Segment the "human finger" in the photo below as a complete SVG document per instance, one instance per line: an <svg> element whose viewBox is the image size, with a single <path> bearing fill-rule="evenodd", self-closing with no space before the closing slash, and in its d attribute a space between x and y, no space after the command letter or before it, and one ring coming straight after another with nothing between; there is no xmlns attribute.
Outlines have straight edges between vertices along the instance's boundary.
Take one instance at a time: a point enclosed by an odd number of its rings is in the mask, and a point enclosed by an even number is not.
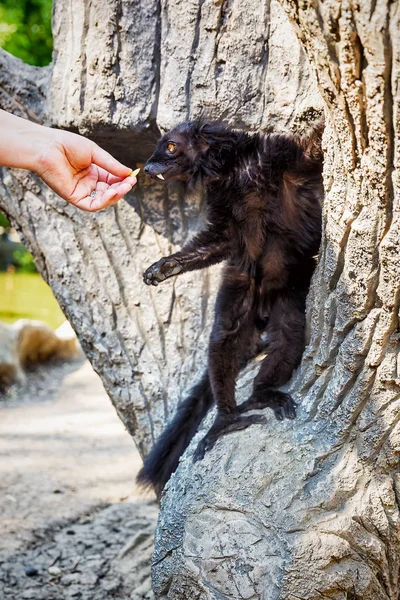
<svg viewBox="0 0 400 600"><path fill-rule="evenodd" d="M97 167L98 176L98 180L107 183L111 185L122 182L129 182L132 186L136 184L137 180L137 176L139 169L130 172L130 174L126 177L120 177L112 174L100 167Z"/></svg>
<svg viewBox="0 0 400 600"><path fill-rule="evenodd" d="M132 170L128 167L125 166L114 158L113 156L98 146L93 142L92 161L93 163L111 174L117 177L126 178L131 174Z"/></svg>

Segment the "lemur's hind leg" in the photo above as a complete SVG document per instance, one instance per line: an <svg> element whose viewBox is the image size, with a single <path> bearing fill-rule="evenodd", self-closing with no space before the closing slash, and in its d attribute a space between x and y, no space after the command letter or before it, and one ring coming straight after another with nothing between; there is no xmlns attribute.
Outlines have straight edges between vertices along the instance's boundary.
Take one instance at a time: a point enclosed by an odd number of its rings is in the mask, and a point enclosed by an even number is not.
<svg viewBox="0 0 400 600"><path fill-rule="evenodd" d="M239 406L239 411L243 413L255 409L271 408L279 421L285 418L294 419L296 415L296 404L290 395L277 389L289 380L293 371L300 362L304 347L304 332L305 322L304 303L301 293L295 290L285 290L277 293L272 304L265 332L267 339L265 350L267 354L262 363L259 372L254 381L253 390L251 398Z"/></svg>
<svg viewBox="0 0 400 600"><path fill-rule="evenodd" d="M277 390L272 389L267 385L265 389L261 387L256 391L254 391L250 399L243 403L237 408L241 414L253 410L260 410L271 407L277 420L282 420L285 418L292 419L296 419L296 411L297 405L290 394Z"/></svg>
<svg viewBox="0 0 400 600"><path fill-rule="evenodd" d="M243 416L238 411L235 399L235 388L236 378L240 370L255 348L255 329L254 320L255 302L254 298L255 290L255 280L241 272L232 265L228 265L224 270L222 282L216 303L215 319L210 339L208 372L214 399L217 405L218 414L211 428L207 434L200 442L195 454L195 460L202 459L206 451L211 449L219 438L228 433L246 428L252 424L265 422L265 418L260 415Z"/></svg>

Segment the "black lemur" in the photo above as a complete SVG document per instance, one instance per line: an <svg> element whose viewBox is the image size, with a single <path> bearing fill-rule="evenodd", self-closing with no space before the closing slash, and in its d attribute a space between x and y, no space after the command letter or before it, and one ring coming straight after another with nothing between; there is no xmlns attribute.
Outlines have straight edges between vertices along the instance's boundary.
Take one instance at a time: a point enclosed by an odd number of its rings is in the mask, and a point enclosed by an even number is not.
<svg viewBox="0 0 400 600"><path fill-rule="evenodd" d="M162 258L144 272L145 284L157 285L169 277L226 261L216 302L214 322L209 344L207 371L186 400L179 405L174 416L147 457L138 477L140 483L153 485L157 493L161 492L204 417L215 401L217 407L217 416L210 430L200 442L195 454L195 460L201 459L221 435L246 428L251 424L264 422L264 416L244 413L255 409L272 408L277 419L296 418L296 406L290 395L278 389L289 380L294 369L299 363L304 349L305 301L321 238L322 163L321 139L323 126L319 124L306 135L248 133L231 129L222 123L184 122L162 137L144 169L148 176L168 181L183 180L191 188L200 182L205 192L207 223L205 228L173 255ZM262 349L266 354L255 380L251 397L238 407L235 401L235 382L240 369Z"/></svg>

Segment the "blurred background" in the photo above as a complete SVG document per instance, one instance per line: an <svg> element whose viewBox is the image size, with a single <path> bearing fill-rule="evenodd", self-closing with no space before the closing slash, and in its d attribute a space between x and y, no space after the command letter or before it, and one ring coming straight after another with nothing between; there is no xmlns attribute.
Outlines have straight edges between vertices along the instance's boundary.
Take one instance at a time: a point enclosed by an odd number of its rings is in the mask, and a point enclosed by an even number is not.
<svg viewBox="0 0 400 600"><path fill-rule="evenodd" d="M38 600L77 597L96 600L115 598L151 599L150 561L157 510L153 495L141 495L135 487L135 475L142 463L132 439L119 419L99 379L86 359L50 288L37 271L33 257L24 246L5 215L0 212L0 569L0 599L27 598ZM1 0L0 5L0 47L31 65L46 66L52 59L52 0ZM140 535L140 540L132 546L131 541Z"/></svg>
<svg viewBox="0 0 400 600"><path fill-rule="evenodd" d="M21 318L40 320L55 329L61 325L65 319L50 289L37 272L32 256L21 243L18 236L4 215L0 211L0 320L4 323L13 323ZM44 66L51 62L53 45L51 28L52 8L52 0L1 0L0 5L0 47L31 65Z"/></svg>
<svg viewBox="0 0 400 600"><path fill-rule="evenodd" d="M51 62L53 45L51 28L52 8L52 0L1 0L0 5L0 47L21 59L26 63L38 66L45 66Z"/></svg>
<svg viewBox="0 0 400 600"><path fill-rule="evenodd" d="M0 322L12 324L19 319L33 319L42 321L55 330L66 320L49 287L37 272L32 255L28 251L21 242L17 234L4 215L0 212Z"/></svg>

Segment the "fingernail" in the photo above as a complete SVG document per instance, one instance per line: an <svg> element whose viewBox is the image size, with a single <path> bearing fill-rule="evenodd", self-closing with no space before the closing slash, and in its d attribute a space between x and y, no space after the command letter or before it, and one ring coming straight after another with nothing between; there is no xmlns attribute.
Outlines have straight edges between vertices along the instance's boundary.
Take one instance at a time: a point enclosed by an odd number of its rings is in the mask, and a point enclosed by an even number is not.
<svg viewBox="0 0 400 600"><path fill-rule="evenodd" d="M138 169L133 170L130 175L136 177L137 177L138 173L139 175L140 169L141 168L136 168Z"/></svg>

